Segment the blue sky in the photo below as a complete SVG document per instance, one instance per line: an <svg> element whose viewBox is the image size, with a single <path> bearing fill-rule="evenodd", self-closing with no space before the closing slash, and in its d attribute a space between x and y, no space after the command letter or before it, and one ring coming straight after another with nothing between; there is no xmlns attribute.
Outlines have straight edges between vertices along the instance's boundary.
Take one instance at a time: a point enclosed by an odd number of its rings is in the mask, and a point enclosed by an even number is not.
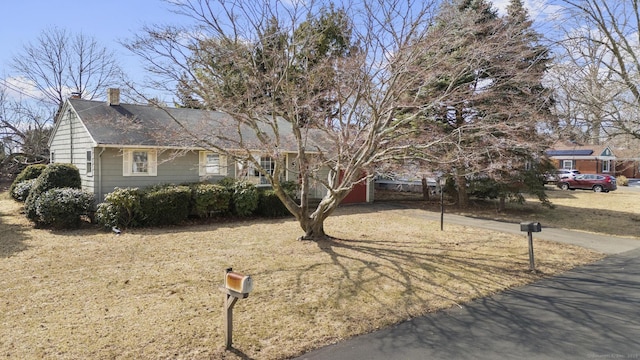
<svg viewBox="0 0 640 360"><path fill-rule="evenodd" d="M99 43L115 52L126 73L135 78L142 70L139 59L132 55L117 42L131 38L134 33L138 33L145 24L162 24L178 22L182 18L169 11L170 5L161 0L87 0L83 1L71 0L5 0L0 11L0 78L6 78L10 71L9 66L12 56L20 53L26 43L33 42L38 38L42 31L52 26L63 28L75 34L81 32L97 39ZM524 0L525 5L529 8L532 19L541 20L558 11L556 6L549 5L550 0ZM495 6L503 10L509 0L492 0Z"/></svg>
<svg viewBox="0 0 640 360"><path fill-rule="evenodd" d="M146 23L161 23L170 22L176 16L167 10L169 5L160 0L87 0L83 1L69 0L12 0L3 2L0 14L0 60L4 69L12 55L20 51L25 43L32 42L40 35L41 31L53 25L67 29L73 33L81 32L94 37L102 44L124 54L122 47L116 42L120 39L129 38Z"/></svg>
<svg viewBox="0 0 640 360"><path fill-rule="evenodd" d="M144 24L163 23L174 23L177 16L169 11L169 5L160 0L87 0L83 1L71 0L11 0L3 2L0 12L0 77L4 78L10 72L9 65L12 57L21 52L25 44L36 41L42 31L52 26L56 26L65 29L74 34L80 32L93 37L103 46L115 51L118 58L122 63L127 73L140 71L139 60L122 47L118 42L132 37L134 33L139 32Z"/></svg>

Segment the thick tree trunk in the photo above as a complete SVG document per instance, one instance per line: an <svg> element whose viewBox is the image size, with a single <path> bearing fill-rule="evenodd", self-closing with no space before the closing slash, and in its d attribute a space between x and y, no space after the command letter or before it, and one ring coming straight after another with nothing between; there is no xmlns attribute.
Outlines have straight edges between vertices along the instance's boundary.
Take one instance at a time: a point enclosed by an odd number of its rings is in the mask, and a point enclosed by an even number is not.
<svg viewBox="0 0 640 360"><path fill-rule="evenodd" d="M305 235L299 238L301 240L307 240L318 241L332 238L326 234L324 228L324 222L333 212L338 206L341 200L345 197L348 192L344 191L345 192L334 193L330 195L328 194L318 205L314 212L303 218L299 218L298 220L305 234Z"/></svg>
<svg viewBox="0 0 640 360"><path fill-rule="evenodd" d="M430 200L430 190L428 185L427 180L424 176L421 180L422 184L422 188L423 200L428 201Z"/></svg>
<svg viewBox="0 0 640 360"><path fill-rule="evenodd" d="M305 235L300 238L300 240L310 240L317 241L322 240L328 238L324 230L324 220L315 219L317 221L311 221L308 225L305 231Z"/></svg>
<svg viewBox="0 0 640 360"><path fill-rule="evenodd" d="M468 196L466 184L466 179L464 175L458 175L456 178L458 194L458 206L461 208L467 208L469 204L468 203Z"/></svg>

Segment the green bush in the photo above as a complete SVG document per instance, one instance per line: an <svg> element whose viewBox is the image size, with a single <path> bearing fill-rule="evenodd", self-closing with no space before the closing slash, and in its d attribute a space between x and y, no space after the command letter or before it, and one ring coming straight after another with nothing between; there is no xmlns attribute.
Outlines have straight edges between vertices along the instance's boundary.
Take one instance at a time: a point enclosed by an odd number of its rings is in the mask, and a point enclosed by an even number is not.
<svg viewBox="0 0 640 360"><path fill-rule="evenodd" d="M40 195L49 190L57 188L68 188L81 189L81 181L79 171L76 166L69 164L49 164L38 177L25 201L25 211L28 218L33 221L37 221L38 217L36 213L35 202Z"/></svg>
<svg viewBox="0 0 640 360"><path fill-rule="evenodd" d="M13 195L16 187L21 183L27 180L32 180L37 178L43 171L48 165L42 164L35 164L28 166L21 172L16 177L9 188L9 192L13 198L19 201L24 202L26 199L26 197L20 200L16 199Z"/></svg>
<svg viewBox="0 0 640 360"><path fill-rule="evenodd" d="M159 188L155 188L150 191L145 191L141 201L141 208L144 215L144 224L152 226L159 225L171 225L180 223L188 218L191 198L191 189L186 186L176 186L170 185Z"/></svg>
<svg viewBox="0 0 640 360"><path fill-rule="evenodd" d="M481 177L473 179L468 179L467 182L468 187L467 191L468 195L481 199L495 199L499 197L504 190L504 186L496 181L490 178L486 177Z"/></svg>
<svg viewBox="0 0 640 360"><path fill-rule="evenodd" d="M59 229L78 228L81 223L81 217L90 215L94 208L94 197L93 193L73 188L54 188L46 191L36 198L34 203L36 218L32 220L39 226L53 227Z"/></svg>
<svg viewBox="0 0 640 360"><path fill-rule="evenodd" d="M144 218L141 206L141 200L143 192L137 188L117 188L105 197L105 202L99 204L96 213L96 221L101 225L107 228L118 227L126 228L142 226Z"/></svg>
<svg viewBox="0 0 640 360"><path fill-rule="evenodd" d="M281 183L281 188L293 198L296 198L299 190L299 184L293 181L285 181Z"/></svg>
<svg viewBox="0 0 640 360"><path fill-rule="evenodd" d="M235 215L244 217L252 215L258 206L259 196L258 189L251 183L243 181L239 181L234 183L231 189L232 191L232 210Z"/></svg>
<svg viewBox="0 0 640 360"><path fill-rule="evenodd" d="M11 197L15 200L21 202L25 202L32 188L36 181L36 179L27 179L29 180L24 180L16 184L11 188L10 193Z"/></svg>
<svg viewBox="0 0 640 360"><path fill-rule="evenodd" d="M274 190L268 189L269 190L259 191L259 201L256 213L262 216L269 217L281 217L286 216L291 214L276 194Z"/></svg>
<svg viewBox="0 0 640 360"><path fill-rule="evenodd" d="M621 175L616 178L617 184L618 185L623 186L627 186L629 185L629 181L627 177L623 175Z"/></svg>
<svg viewBox="0 0 640 360"><path fill-rule="evenodd" d="M230 207L231 193L229 190L222 186L214 184L200 183L190 185L192 193L191 206L191 213L199 217L207 217L213 214L222 214L228 212Z"/></svg>
<svg viewBox="0 0 640 360"><path fill-rule="evenodd" d="M231 177L226 177L215 183L218 185L222 186L226 188L232 189L235 184L236 184L237 180Z"/></svg>

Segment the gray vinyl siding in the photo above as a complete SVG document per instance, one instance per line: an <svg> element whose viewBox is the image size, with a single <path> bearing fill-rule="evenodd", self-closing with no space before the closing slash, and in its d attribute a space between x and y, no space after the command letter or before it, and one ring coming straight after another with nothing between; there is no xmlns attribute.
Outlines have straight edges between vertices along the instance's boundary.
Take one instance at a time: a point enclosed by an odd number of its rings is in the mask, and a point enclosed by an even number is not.
<svg viewBox="0 0 640 360"><path fill-rule="evenodd" d="M310 197L320 199L324 198L327 192L327 188L322 184L318 182L312 182L310 192ZM319 170L318 178L323 179L328 179L329 173L329 168L325 167Z"/></svg>
<svg viewBox="0 0 640 360"><path fill-rule="evenodd" d="M287 167L286 180L291 181L298 182L299 174L295 169L297 169L295 162L296 158L296 153L289 153L287 156ZM320 199L324 197L327 191L325 186L318 182L311 182L309 192L309 197L313 199ZM319 171L319 177L325 179L328 177L329 170L325 167Z"/></svg>
<svg viewBox="0 0 640 360"><path fill-rule="evenodd" d="M71 128L70 119L67 113L65 111L65 116L58 120L59 122L52 137L49 151L55 153L55 163L71 163L72 159L71 158Z"/></svg>
<svg viewBox="0 0 640 360"><path fill-rule="evenodd" d="M99 201L103 201L105 195L111 192L117 187L121 188L132 187L144 188L155 185L192 183L206 180L212 182L216 182L225 177L229 176L233 176L233 166L229 166L229 174L226 176L212 176L205 179L199 176L199 155L198 151L189 151L185 153L176 153L170 150L162 151L158 150L157 157L157 176L123 176L123 153L122 149L112 148L104 148L104 153L101 147L94 152L96 158L102 152L100 158L101 166L96 165L95 177L98 178L98 171L102 172L101 178L95 180L100 184L100 191L95 194L100 197Z"/></svg>
<svg viewBox="0 0 640 360"><path fill-rule="evenodd" d="M94 175L87 175L87 151L92 151L94 154L93 164L95 168L95 153L93 147L93 141L89 134L82 124L77 118L73 112L65 111L64 115L59 120L60 122L57 127L51 141L50 151L54 153L54 163L67 163L75 165L79 171L82 183L83 190L95 193L94 182Z"/></svg>

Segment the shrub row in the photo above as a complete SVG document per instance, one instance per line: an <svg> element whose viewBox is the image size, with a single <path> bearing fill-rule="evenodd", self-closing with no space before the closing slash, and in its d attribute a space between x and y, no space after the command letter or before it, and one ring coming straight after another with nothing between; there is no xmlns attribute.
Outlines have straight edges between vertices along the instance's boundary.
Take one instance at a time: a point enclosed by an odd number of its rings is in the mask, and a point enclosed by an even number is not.
<svg viewBox="0 0 640 360"><path fill-rule="evenodd" d="M107 228L118 227L126 228L163 225L174 225L183 222L190 216L205 218L214 216L221 217L232 215L242 217L250 216L255 214L270 217L286 216L289 212L272 190L259 191L253 184L241 181L237 182L232 179L226 179L220 183L216 184L201 183L182 185L170 185L156 186L145 189L131 188L119 188L107 195L104 202L98 205L96 213L96 221ZM288 186L288 191L293 188Z"/></svg>
<svg viewBox="0 0 640 360"><path fill-rule="evenodd" d="M202 218L214 216L220 217L231 215L242 217L257 215L268 217L287 216L289 212L272 189L259 191L253 184L228 178L217 184L200 183L183 185L170 185L154 186L143 190L136 188L117 189L106 196L105 202L100 204L95 212L95 218L98 223L106 227L135 227L179 224L191 216ZM95 207L93 194L81 190L81 182L78 169L70 164L52 164L48 166L36 165L28 167L17 177L11 187L11 196L18 201L24 201L26 216L37 225L58 228L74 228L80 225L82 216L93 217ZM283 187L292 197L295 190L295 183L284 183Z"/></svg>

